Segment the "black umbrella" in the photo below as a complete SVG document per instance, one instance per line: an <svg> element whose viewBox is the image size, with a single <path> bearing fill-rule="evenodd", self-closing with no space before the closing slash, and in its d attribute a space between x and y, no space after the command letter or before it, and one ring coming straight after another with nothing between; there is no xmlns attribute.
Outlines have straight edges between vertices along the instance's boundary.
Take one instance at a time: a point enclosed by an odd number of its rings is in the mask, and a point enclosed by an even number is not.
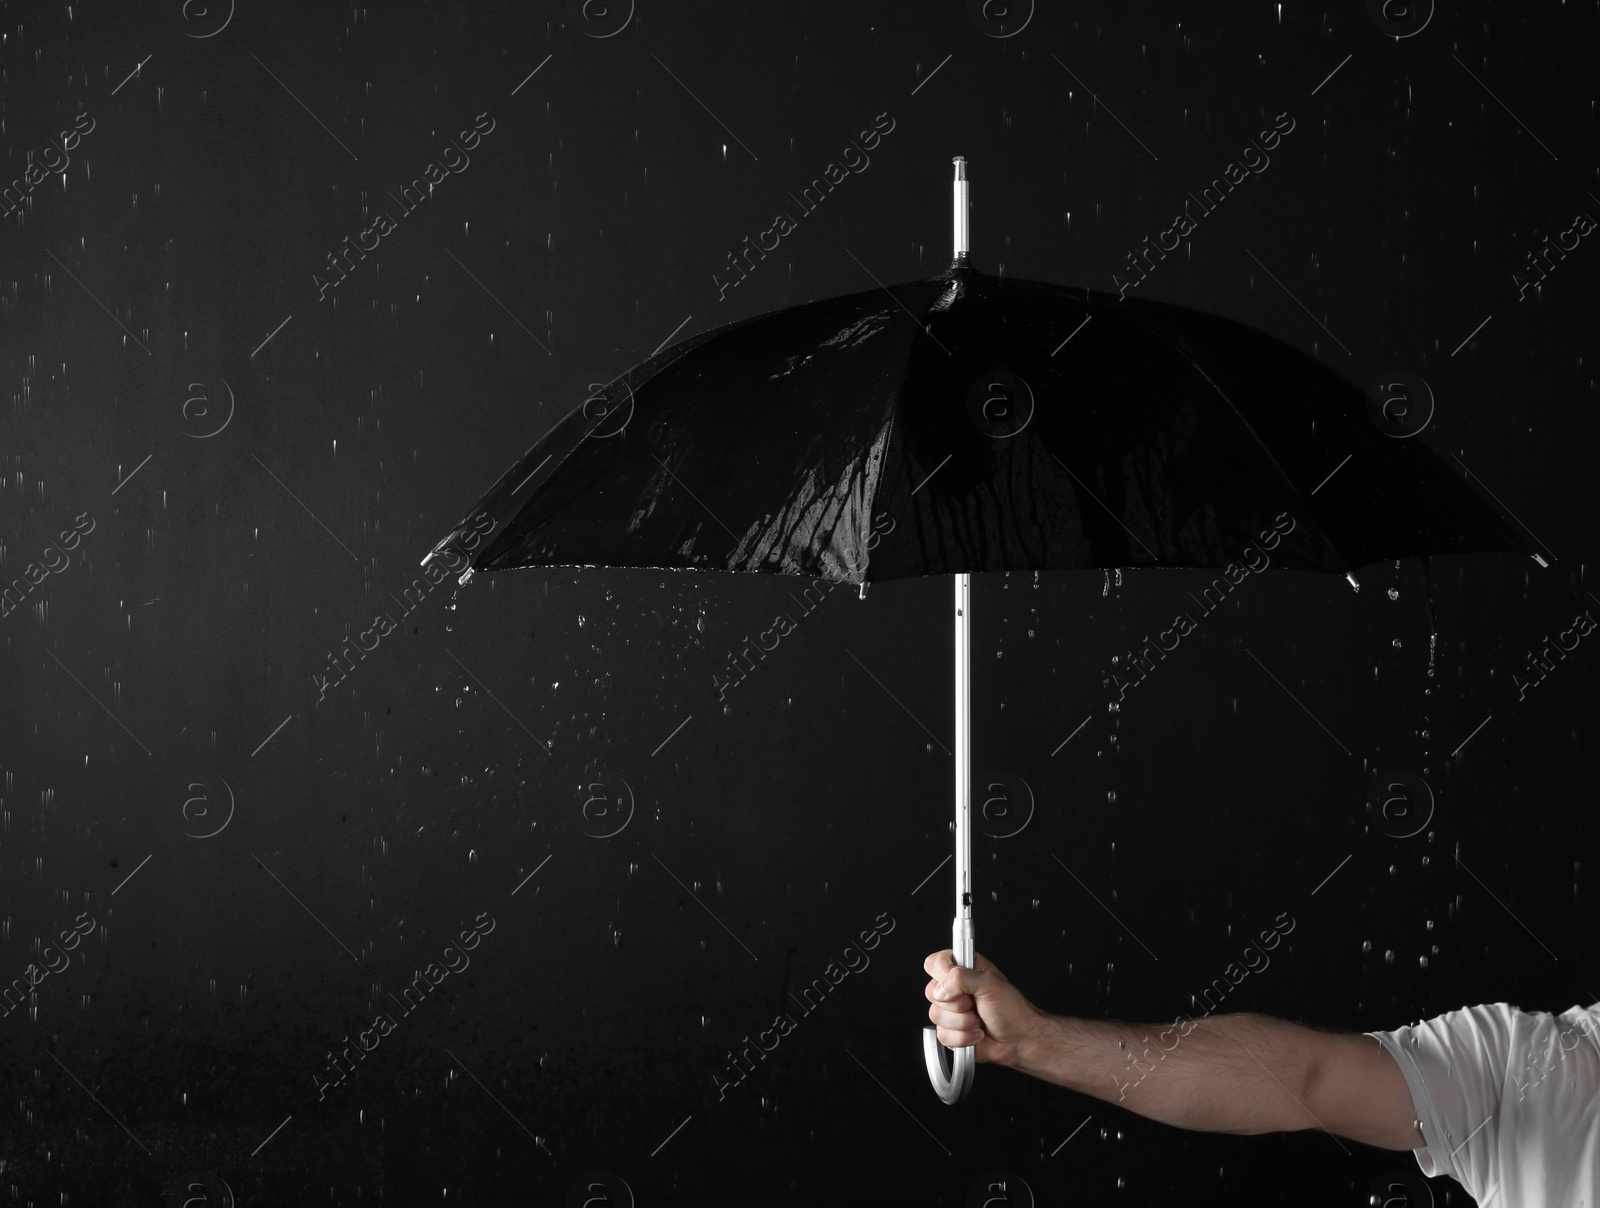
<svg viewBox="0 0 1600 1208"><path fill-rule="evenodd" d="M1390 400L1367 395L1292 347L1236 323L1180 307L980 273L967 262L965 161L956 158L954 263L938 276L784 309L694 336L642 362L573 409L512 466L422 563L450 549L469 562L464 574L537 566L597 566L787 574L854 583L953 573L956 682L956 911L951 942L957 965L972 967L968 580L971 572L1138 567L1234 567L1264 548L1281 568L1351 574L1379 560L1492 550L1539 556L1486 504L1410 433ZM923 1033L930 1079L947 1104L966 1097L974 1072L974 1048L957 1049L952 1075L931 1026Z"/></svg>

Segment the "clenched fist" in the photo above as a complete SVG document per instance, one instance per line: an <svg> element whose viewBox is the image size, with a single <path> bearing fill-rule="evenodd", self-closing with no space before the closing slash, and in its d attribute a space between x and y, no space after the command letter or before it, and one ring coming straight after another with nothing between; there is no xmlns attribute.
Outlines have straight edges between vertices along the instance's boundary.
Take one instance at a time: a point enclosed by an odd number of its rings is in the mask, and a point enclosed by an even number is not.
<svg viewBox="0 0 1600 1208"><path fill-rule="evenodd" d="M925 990L931 1022L936 1025L938 1041L950 1049L976 1045L976 1060L981 1063L1014 1064L1022 1049L1037 1038L1045 1014L1028 1001L981 953L974 953L975 968L967 969L956 966L951 948L928 955L923 966L931 978Z"/></svg>

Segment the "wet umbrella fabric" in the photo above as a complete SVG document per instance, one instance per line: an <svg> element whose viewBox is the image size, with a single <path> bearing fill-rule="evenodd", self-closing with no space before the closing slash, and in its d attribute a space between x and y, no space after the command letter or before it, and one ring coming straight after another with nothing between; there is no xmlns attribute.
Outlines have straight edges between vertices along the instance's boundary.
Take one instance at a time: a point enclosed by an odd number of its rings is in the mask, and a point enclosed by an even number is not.
<svg viewBox="0 0 1600 1208"><path fill-rule="evenodd" d="M1395 439L1370 422L1365 394L1298 350L1234 322L1173 306L980 273L963 265L931 279L839 297L745 320L682 342L635 367L563 418L482 499L473 516L495 521L489 544L471 562L477 571L536 566L610 566L831 576L853 583L954 572L1227 566L1282 513L1297 522L1272 555L1278 567L1346 574L1379 560L1481 551L1533 552L1515 531L1418 439ZM877 515L894 520L894 537L863 555ZM440 547L467 534L469 518Z"/></svg>
<svg viewBox="0 0 1600 1208"><path fill-rule="evenodd" d="M1369 421L1365 396L1330 370L1277 340L1222 319L1167 305L981 274L960 259L939 277L793 307L701 334L649 359L567 414L497 481L472 512L423 561L451 550L474 572L538 566L598 566L788 574L855 582L955 573L956 761L956 910L951 939L957 965L971 967L974 949L970 857L970 572L1131 567L1227 567L1258 545L1281 567L1345 574L1387 558L1427 557L1475 551L1536 553L1419 441L1393 438ZM974 1048L957 1049L952 1072L931 1027L923 1030L929 1078L946 1104L963 1100L973 1083ZM957 174L958 256L965 184Z"/></svg>

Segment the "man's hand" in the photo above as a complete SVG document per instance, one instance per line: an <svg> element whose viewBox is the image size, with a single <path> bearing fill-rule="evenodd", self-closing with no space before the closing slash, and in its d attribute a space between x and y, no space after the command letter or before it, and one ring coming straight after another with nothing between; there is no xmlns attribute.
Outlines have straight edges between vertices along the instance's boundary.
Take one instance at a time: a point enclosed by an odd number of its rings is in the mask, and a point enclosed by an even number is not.
<svg viewBox="0 0 1600 1208"><path fill-rule="evenodd" d="M955 965L952 949L944 949L928 956L923 966L931 978L924 992L930 1003L929 1018L937 1027L937 1039L948 1048L976 1046L976 1060L981 1063L1011 1064L1023 1046L1033 1039L1045 1014L1032 1005L981 953L974 953L975 969L966 969Z"/></svg>

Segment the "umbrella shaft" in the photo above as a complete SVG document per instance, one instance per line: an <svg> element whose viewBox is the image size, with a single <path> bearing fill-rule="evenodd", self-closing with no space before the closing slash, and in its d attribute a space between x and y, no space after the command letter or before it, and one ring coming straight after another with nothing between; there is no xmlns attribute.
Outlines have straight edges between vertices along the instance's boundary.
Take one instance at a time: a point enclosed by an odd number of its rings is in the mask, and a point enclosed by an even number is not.
<svg viewBox="0 0 1600 1208"><path fill-rule="evenodd" d="M970 708L970 574L961 572L955 576L954 596L955 646L955 822L956 926L965 921L970 937L971 903L971 826L970 811L972 790Z"/></svg>

